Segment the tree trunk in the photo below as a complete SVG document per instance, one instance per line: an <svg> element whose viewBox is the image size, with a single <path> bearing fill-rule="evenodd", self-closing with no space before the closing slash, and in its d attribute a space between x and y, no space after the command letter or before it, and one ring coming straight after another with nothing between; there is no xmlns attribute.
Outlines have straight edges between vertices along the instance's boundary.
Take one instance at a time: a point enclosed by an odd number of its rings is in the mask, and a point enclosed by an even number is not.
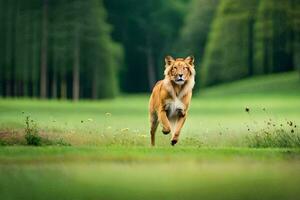
<svg viewBox="0 0 300 200"><path fill-rule="evenodd" d="M61 79L60 95L61 100L62 99L66 99L67 97L67 86L65 76L66 75L62 74Z"/></svg>
<svg viewBox="0 0 300 200"><path fill-rule="evenodd" d="M263 60L264 74L268 74L269 72L269 44L268 39L265 38L264 41L264 52L263 56L264 56Z"/></svg>
<svg viewBox="0 0 300 200"><path fill-rule="evenodd" d="M47 62L48 44L48 0L43 0L43 10L42 27L42 31L41 50L41 62L40 81L40 97L42 98L46 98L47 96Z"/></svg>
<svg viewBox="0 0 300 200"><path fill-rule="evenodd" d="M149 91L151 91L155 83L155 73L154 62L152 52L152 50L150 46L147 50L147 63L148 79Z"/></svg>
<svg viewBox="0 0 300 200"><path fill-rule="evenodd" d="M248 28L248 48L249 46L248 53L248 74L249 76L253 76L254 72L253 60L254 58L254 46L253 48L254 42L254 20L252 17L249 21Z"/></svg>
<svg viewBox="0 0 300 200"><path fill-rule="evenodd" d="M4 84L6 79L5 78L5 62L3 58L7 57L5 55L5 31L4 31L6 27L5 26L5 20L5 5L4 1L0 1L0 32L0 56L1 54L0 61L0 97L4 97L4 92L5 84Z"/></svg>
<svg viewBox="0 0 300 200"><path fill-rule="evenodd" d="M155 71L153 55L151 43L149 35L147 38L147 47L146 51L147 63L147 67L148 81L149 91L151 91L155 83Z"/></svg>
<svg viewBox="0 0 300 200"><path fill-rule="evenodd" d="M52 98L55 99L57 98L57 75L55 69L53 72L52 88Z"/></svg>
<svg viewBox="0 0 300 200"><path fill-rule="evenodd" d="M97 77L98 73L97 75L97 68L94 68L92 83L92 99L97 99L98 96L97 91L98 80L97 79L98 75Z"/></svg>
<svg viewBox="0 0 300 200"><path fill-rule="evenodd" d="M5 43L6 41L5 48L5 54L6 52L5 59L5 66L6 72L5 70L6 82L5 93L7 97L13 96L12 95L12 83L11 79L12 75L12 53L13 39L12 34L13 36L13 28L14 14L13 5L8 3L7 1L6 20L6 32Z"/></svg>
<svg viewBox="0 0 300 200"><path fill-rule="evenodd" d="M289 32L288 41L289 39L290 52L291 56L292 68L297 70L296 66L295 65L295 53L294 49L295 45L293 44L296 44L295 36L294 32L295 34L295 28L296 30L295 23L295 17L293 17L291 21L291 25L292 24L290 29ZM290 5L289 8L289 9L292 10L292 13L296 12L294 10L295 2L296 1L292 0Z"/></svg>
<svg viewBox="0 0 300 200"><path fill-rule="evenodd" d="M32 96L34 97L38 97L38 85L39 85L38 81L38 77L39 71L38 73L39 67L39 61L38 57L39 49L38 47L40 43L39 44L38 33L38 24L35 19L36 16L37 18L37 15L34 15L32 19L33 20L32 25L32 43L31 48L32 46L31 53L32 64L31 67L32 67L31 74L31 79L32 85L31 83Z"/></svg>
<svg viewBox="0 0 300 200"><path fill-rule="evenodd" d="M80 98L79 97L80 85L79 86L80 80L79 74L80 68L80 43L79 39L80 37L79 33L79 29L78 27L76 31L75 29L75 40L74 55L73 72L73 100L76 101Z"/></svg>
<svg viewBox="0 0 300 200"><path fill-rule="evenodd" d="M152 46L151 37L148 33L146 40L147 44L146 52L147 64L148 83L149 91L151 91L155 83L156 78L155 77L155 69L153 55Z"/></svg>
<svg viewBox="0 0 300 200"><path fill-rule="evenodd" d="M55 48L53 48L52 61L53 59L52 66L52 77L51 88L52 90L51 95L53 99L56 99L57 97L57 76L58 62L59 64L57 55L58 53Z"/></svg>
<svg viewBox="0 0 300 200"><path fill-rule="evenodd" d="M27 97L29 96L29 90L30 70L32 70L32 66L30 66L30 61L31 51L30 53L32 42L31 44L30 37L30 36L32 33L30 29L32 27L30 27L32 22L31 21L30 14L27 13L27 15L23 17L26 19L24 20L25 26L25 31L24 29L25 34L24 39L24 51L25 49L24 56L23 71L23 75L22 80L23 78L22 91L22 96Z"/></svg>
<svg viewBox="0 0 300 200"><path fill-rule="evenodd" d="M293 45L292 49L293 55L293 64L295 69L299 71L299 79L300 77L300 35L299 37L300 33L299 20L299 11L296 9L298 8L297 3L298 3L297 0L293 0L292 3L293 13L294 15L292 29L292 34L293 38L292 39Z"/></svg>
<svg viewBox="0 0 300 200"><path fill-rule="evenodd" d="M12 79L13 81L13 95L16 97L20 96L22 76L23 72L22 70L24 66L23 65L23 60L22 56L24 52L22 52L22 50L24 51L23 45L24 37L24 31L22 26L23 24L22 22L23 16L21 16L21 10L20 1L16 1L16 7L14 23L13 27L14 27L14 35L13 57L14 67Z"/></svg>

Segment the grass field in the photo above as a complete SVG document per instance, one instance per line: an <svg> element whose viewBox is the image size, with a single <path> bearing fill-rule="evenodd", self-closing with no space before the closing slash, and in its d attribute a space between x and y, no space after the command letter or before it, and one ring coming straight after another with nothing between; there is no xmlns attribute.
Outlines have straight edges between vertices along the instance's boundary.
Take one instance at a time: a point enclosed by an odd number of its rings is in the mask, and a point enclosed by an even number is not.
<svg viewBox="0 0 300 200"><path fill-rule="evenodd" d="M169 145L170 136L165 136L158 129L157 136L157 147L151 149L149 142L147 106L149 95L125 96L112 100L96 101L82 101L75 103L67 101L45 101L26 99L0 99L0 161L0 199L7 199L206 199L299 199L300 169L300 90L299 76L295 73L266 76L211 88L193 97L190 113L178 144L174 148ZM36 124L36 129L44 142L42 147L28 147L24 137L25 119L30 115L30 125Z"/></svg>

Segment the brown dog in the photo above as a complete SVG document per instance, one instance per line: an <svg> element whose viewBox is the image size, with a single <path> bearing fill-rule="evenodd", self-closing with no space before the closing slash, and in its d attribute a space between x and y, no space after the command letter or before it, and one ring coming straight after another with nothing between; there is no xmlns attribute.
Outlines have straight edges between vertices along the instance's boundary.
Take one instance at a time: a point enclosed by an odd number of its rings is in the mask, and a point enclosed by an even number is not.
<svg viewBox="0 0 300 200"><path fill-rule="evenodd" d="M194 80L195 76L194 61L194 57L190 56L186 58L177 58L176 60L170 56L165 57L165 69L164 73L165 77L164 79L157 82L153 89L150 99L149 105L149 109L151 128L150 132L151 136L151 145L154 146L155 144L155 133L159 122L161 123L163 128L162 130L164 134L168 134L172 131L171 145L175 145L178 141L181 129L183 126L186 119L188 110L192 95L192 90L194 86L195 82Z"/></svg>

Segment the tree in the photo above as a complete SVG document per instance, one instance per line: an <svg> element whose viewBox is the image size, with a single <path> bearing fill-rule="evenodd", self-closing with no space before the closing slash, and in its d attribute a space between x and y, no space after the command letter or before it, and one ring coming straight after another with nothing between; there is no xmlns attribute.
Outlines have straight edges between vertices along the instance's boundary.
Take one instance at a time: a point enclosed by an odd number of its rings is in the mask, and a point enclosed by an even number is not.
<svg viewBox="0 0 300 200"><path fill-rule="evenodd" d="M184 21L184 24L180 32L180 40L178 44L179 48L183 48L186 54L193 54L198 57L203 55L208 35L211 29L211 25L215 15L215 13L219 3L219 0L205 1L207 0L193 0L189 7L189 11Z"/></svg>
<svg viewBox="0 0 300 200"><path fill-rule="evenodd" d="M300 4L299 0L291 0L289 15L290 15L292 19L291 18L292 34L293 42L292 46L293 50L293 60L295 68L299 70L300 73Z"/></svg>
<svg viewBox="0 0 300 200"><path fill-rule="evenodd" d="M111 30L111 26L105 22L107 15L103 7L102 2L97 0L93 0L87 10L88 15L84 23L83 29L82 46L84 47L88 47L84 54L82 62L86 67L83 69L85 74L88 74L89 79L85 79L88 83L85 87L89 92L90 96L94 99L101 98L107 98L114 97L118 92L119 88L117 79L119 68L118 66L122 57L123 52L121 46L113 41L112 40L110 34Z"/></svg>
<svg viewBox="0 0 300 200"><path fill-rule="evenodd" d="M255 26L255 46L256 50L255 55L255 74L264 74L269 73L286 71L290 70L294 68L294 63L293 57L294 51L293 47L296 42L294 37L297 35L293 35L294 29L293 23L294 21L292 13L291 15L292 4L291 0L284 1L266 0L260 1Z"/></svg>
<svg viewBox="0 0 300 200"><path fill-rule="evenodd" d="M4 96L5 94L5 74L4 68L5 64L4 58L5 52L3 48L1 48L0 49L0 85L0 97ZM0 46L4 47L3 46L5 45L5 25L5 12L4 1L0 1Z"/></svg>
<svg viewBox="0 0 300 200"><path fill-rule="evenodd" d="M51 4L53 11L51 15L51 31L50 36L52 43L50 55L51 55L51 77L52 96L56 98L57 88L60 87L60 97L65 98L69 93L68 87L70 86L72 90L71 95L73 100L78 101L79 97L92 98L104 98L113 97L117 94L118 86L116 79L118 72L117 64L122 54L121 47L117 44L113 42L110 36L111 29L106 20L106 13L101 1L97 0L82 1L76 0L77 1L64 0L59 3L55 2ZM117 55L117 50L120 53Z"/></svg>
<svg viewBox="0 0 300 200"><path fill-rule="evenodd" d="M42 98L51 97L55 98L59 97L63 98L72 97L75 101L82 97L87 98L103 98L114 97L118 91L118 83L117 78L119 61L122 57L122 48L111 39L111 28L106 21L106 13L101 0L74 1L72 0L50 1L46 0L30 0L26 1L18 0L13 0L9 1L0 1L1 8L0 19L1 22L0 27L0 51L1 55L0 60L1 69L0 95L11 96L39 96Z"/></svg>
<svg viewBox="0 0 300 200"><path fill-rule="evenodd" d="M251 67L250 68L249 56L251 56L253 49L249 46L252 42L251 32L251 23L254 18L257 6L257 1L251 1L241 0L237 1L233 0L223 0L220 4L210 32L202 66L201 82L205 85L210 85L238 79L249 76Z"/></svg>
<svg viewBox="0 0 300 200"><path fill-rule="evenodd" d="M180 51L184 54L189 55L193 55L196 57L197 63L196 69L200 72L200 67L202 62L205 49L207 42L208 35L211 30L211 25L215 15L219 2L219 0L213 0L209 1L205 0L193 0L190 4L188 13L185 19L184 24L180 32L180 37L177 46L178 51ZM200 81L199 83L196 79L196 86L199 86ZM200 73L197 73L198 78Z"/></svg>
<svg viewBox="0 0 300 200"><path fill-rule="evenodd" d="M5 2L4 7L4 14L5 12L4 20L5 18L4 27L5 36L4 34L5 42L5 43L3 47L4 49L4 60L5 88L5 95L8 96L12 96L13 94L13 80L14 72L13 74L14 68L13 60L14 48L14 38L13 36L15 32L14 22L15 20L15 13L16 9L15 2L14 0L10 1Z"/></svg>
<svg viewBox="0 0 300 200"><path fill-rule="evenodd" d="M148 0L144 1L134 0L104 0L105 4L108 10L109 16L109 21L114 25L113 38L117 41L122 43L125 50L124 67L120 74L121 89L126 92L142 92L150 90L156 80L162 77L163 65L163 59L166 54L177 53L174 49L174 45L184 18L184 17L189 0L158 0L154 1ZM135 75L140 73L140 76Z"/></svg>
<svg viewBox="0 0 300 200"><path fill-rule="evenodd" d="M49 5L48 4L48 0L43 0L42 17L42 26L41 45L41 61L40 80L40 92L41 98L46 98L47 96L47 73L48 51L48 9Z"/></svg>

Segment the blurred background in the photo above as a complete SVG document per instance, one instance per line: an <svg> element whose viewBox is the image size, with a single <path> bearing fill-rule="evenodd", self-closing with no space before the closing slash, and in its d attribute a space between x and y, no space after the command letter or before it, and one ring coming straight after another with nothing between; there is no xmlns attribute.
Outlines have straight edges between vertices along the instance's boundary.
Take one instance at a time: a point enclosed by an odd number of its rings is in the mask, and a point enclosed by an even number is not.
<svg viewBox="0 0 300 200"><path fill-rule="evenodd" d="M300 0L0 0L0 200L27 199L141 199L145 200L162 199L237 199L272 200L299 199L300 195ZM189 116L182 130L179 143L174 148L170 146L171 134L163 135L159 126L156 136L156 148L150 148L148 102L151 90L156 81L163 78L165 55L183 57L194 54L197 76Z"/></svg>
<svg viewBox="0 0 300 200"><path fill-rule="evenodd" d="M145 93L150 91L156 81L163 78L164 62L164 57L169 54L175 57L183 57L193 54L196 58L197 79L196 91L201 92L201 88L207 87L259 75L284 72L300 69L300 0L142 0L0 0L0 97L24 97L60 99L89 99L112 98L125 93Z"/></svg>

